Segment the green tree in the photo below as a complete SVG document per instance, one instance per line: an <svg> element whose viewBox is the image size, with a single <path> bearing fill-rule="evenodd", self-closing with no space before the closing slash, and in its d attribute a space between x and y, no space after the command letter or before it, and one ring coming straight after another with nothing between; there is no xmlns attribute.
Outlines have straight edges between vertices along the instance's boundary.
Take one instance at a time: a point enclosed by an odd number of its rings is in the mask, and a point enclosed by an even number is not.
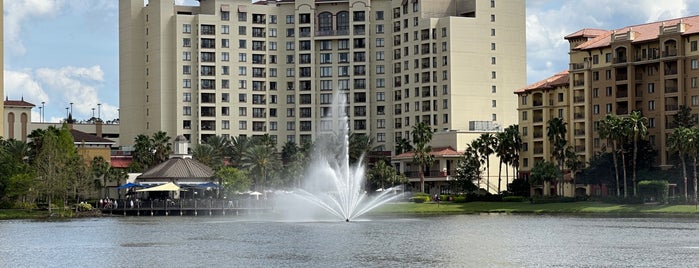
<svg viewBox="0 0 699 268"><path fill-rule="evenodd" d="M249 148L245 151L241 160L244 166L253 173L257 173L258 177L255 181L255 189L258 191L263 192L268 178L269 169L279 165L280 161L278 155L275 151L274 148L264 144L256 144Z"/></svg>
<svg viewBox="0 0 699 268"><path fill-rule="evenodd" d="M680 105L677 113L673 118L673 122L677 127L681 127L690 128L697 125L697 117L693 116L692 117L691 111L693 110L689 107L684 105Z"/></svg>
<svg viewBox="0 0 699 268"><path fill-rule="evenodd" d="M688 197L688 180L686 168L686 164L685 157L689 148L687 145L692 141L692 131L690 128L682 127L676 127L673 131L668 138L668 149L672 152L677 152L679 156L682 168L683 173L684 185L684 194L686 200Z"/></svg>
<svg viewBox="0 0 699 268"><path fill-rule="evenodd" d="M223 167L214 173L214 178L218 179L221 183L222 188L224 193L228 196L232 196L239 192L246 191L250 189L252 182L248 175L247 171L242 170L232 167Z"/></svg>
<svg viewBox="0 0 699 268"><path fill-rule="evenodd" d="M548 182L553 183L560 175L560 171L553 162L545 161L537 161L531 171L530 179L529 183L533 185L540 185L545 183L543 182Z"/></svg>
<svg viewBox="0 0 699 268"><path fill-rule="evenodd" d="M349 163L354 164L358 163L360 159L361 159L372 150L377 149L373 147L374 139L365 134L362 134L354 132L350 133L348 138L349 144L348 152L349 156Z"/></svg>
<svg viewBox="0 0 699 268"><path fill-rule="evenodd" d="M192 151L192 158L197 161L212 168L212 169L216 170L222 166L222 160L217 157L217 153L215 149L211 145L204 143L206 144L199 144L195 145Z"/></svg>
<svg viewBox="0 0 699 268"><path fill-rule="evenodd" d="M380 160L375 163L369 170L367 175L370 182L378 188L385 189L388 187L392 187L407 182L407 179L403 176L399 175L394 167L388 164L384 160Z"/></svg>
<svg viewBox="0 0 699 268"><path fill-rule="evenodd" d="M605 139L609 142L610 140L612 143L612 157L614 166L616 182L617 188L616 187L617 196L621 196L620 189L621 186L619 182L619 173L617 157L617 152L623 132L624 134L622 120L617 116L612 114L608 114L600 123L599 134L600 138Z"/></svg>
<svg viewBox="0 0 699 268"><path fill-rule="evenodd" d="M577 173L584 168L585 162L579 158L572 147L568 146L565 151L566 159L565 165L567 166L570 171L572 180L573 190L573 196L575 196L576 182Z"/></svg>
<svg viewBox="0 0 699 268"><path fill-rule="evenodd" d="M411 144L409 139L403 138L397 138L396 141L396 147L395 151L396 155L403 154L401 153L409 152L413 150L413 148Z"/></svg>
<svg viewBox="0 0 699 268"><path fill-rule="evenodd" d="M104 196L106 193L106 176L111 168L109 163L101 156L97 156L92 159L90 166L94 179L95 184L95 188L104 190L100 196Z"/></svg>
<svg viewBox="0 0 699 268"><path fill-rule="evenodd" d="M426 166L429 167L434 161L434 157L431 153L432 149L429 144L432 139L433 135L432 130L425 122L420 122L413 126L411 136L412 134L412 142L414 146L414 150L413 161L418 167L418 172L420 179L420 186L421 192L425 193L424 183L425 177L424 170Z"/></svg>
<svg viewBox="0 0 699 268"><path fill-rule="evenodd" d="M632 159L633 168L632 172L633 194L635 197L637 194L637 165L638 145L639 139L645 139L648 133L648 118L642 116L641 111L633 111L626 119L628 123L631 134L633 138L633 161Z"/></svg>
<svg viewBox="0 0 699 268"><path fill-rule="evenodd" d="M78 157L74 145L72 136L66 124L60 129L50 127L45 131L35 133L36 135L32 139L37 141L36 145L38 145L34 166L41 179L37 186L44 195L49 204L49 209L53 200L56 197L60 197L63 201L67 201L68 196L75 191L72 182L80 170L76 170L76 164L80 161L75 161Z"/></svg>
<svg viewBox="0 0 699 268"><path fill-rule="evenodd" d="M547 126L547 137L551 144L552 151L551 153L553 157L557 160L560 171L559 186L560 184L560 195L565 197L564 188L564 180L563 176L565 159L566 157L565 152L567 144L566 136L567 130L566 123L560 118L556 117L549 120Z"/></svg>
<svg viewBox="0 0 699 268"><path fill-rule="evenodd" d="M463 157L457 162L456 175L456 181L450 183L454 186L464 192L471 192L477 190L479 186L481 178L481 162L479 158L477 150L469 143Z"/></svg>
<svg viewBox="0 0 699 268"><path fill-rule="evenodd" d="M171 139L166 132L158 131L150 137L144 134L137 135L134 140L134 152L132 165L131 167L133 171L142 171L166 161L172 152L172 146Z"/></svg>
<svg viewBox="0 0 699 268"><path fill-rule="evenodd" d="M243 163L242 159L244 154L253 144L250 138L246 136L239 136L231 140L230 154L229 158L231 163L231 166L236 167L242 167Z"/></svg>
<svg viewBox="0 0 699 268"><path fill-rule="evenodd" d="M490 168L489 161L490 155L494 154L494 146L496 142L495 137L490 133L481 134L474 144L475 148L478 152L478 154L481 158L481 163L485 163L486 167L485 166L486 172L486 190L489 194L490 182L490 172L489 174Z"/></svg>
<svg viewBox="0 0 699 268"><path fill-rule="evenodd" d="M216 170L217 170L224 166L224 162L227 155L230 155L231 145L230 139L226 137L222 136L211 136L206 139L205 144L211 147L212 151L211 150L210 162L209 166Z"/></svg>

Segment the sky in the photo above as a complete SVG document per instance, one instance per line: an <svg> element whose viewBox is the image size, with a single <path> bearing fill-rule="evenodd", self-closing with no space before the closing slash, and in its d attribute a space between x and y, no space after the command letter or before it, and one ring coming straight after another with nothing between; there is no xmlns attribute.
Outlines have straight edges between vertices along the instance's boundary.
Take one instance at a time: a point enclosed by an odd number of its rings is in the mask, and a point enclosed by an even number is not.
<svg viewBox="0 0 699 268"><path fill-rule="evenodd" d="M118 118L119 95L118 90L118 0L13 0L4 2L4 79L5 97L14 100L23 99L38 106L32 110L32 121L40 122L39 109L44 101L44 121L57 122L63 119L72 107L73 119L86 120L99 114L104 121ZM584 28L611 29L686 16L699 15L699 0L527 0L526 5L527 84L541 80L568 68L568 43L562 37ZM175 0L178 4L197 5L196 0Z"/></svg>

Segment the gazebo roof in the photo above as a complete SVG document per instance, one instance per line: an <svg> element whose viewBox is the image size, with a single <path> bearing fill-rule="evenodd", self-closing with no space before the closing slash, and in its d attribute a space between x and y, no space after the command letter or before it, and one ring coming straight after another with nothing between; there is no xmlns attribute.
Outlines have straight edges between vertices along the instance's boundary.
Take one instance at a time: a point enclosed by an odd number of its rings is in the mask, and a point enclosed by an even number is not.
<svg viewBox="0 0 699 268"><path fill-rule="evenodd" d="M213 175L213 170L209 167L191 158L172 158L146 171L141 175L136 178L138 179L210 179Z"/></svg>
<svg viewBox="0 0 699 268"><path fill-rule="evenodd" d="M430 155L440 158L461 157L463 156L463 153L459 152L455 150L451 147L450 146L448 147L436 147L431 149ZM414 151L409 151L411 152L406 152L398 155L394 157L395 160L399 160L412 159L414 155Z"/></svg>

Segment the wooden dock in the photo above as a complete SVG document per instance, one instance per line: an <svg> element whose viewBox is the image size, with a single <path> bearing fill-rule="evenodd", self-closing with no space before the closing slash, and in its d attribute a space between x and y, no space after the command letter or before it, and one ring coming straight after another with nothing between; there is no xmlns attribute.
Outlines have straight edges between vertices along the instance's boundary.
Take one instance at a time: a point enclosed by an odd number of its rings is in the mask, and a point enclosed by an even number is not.
<svg viewBox="0 0 699 268"><path fill-rule="evenodd" d="M259 200L251 199L231 200L209 199L188 199L185 200L112 200L101 205L98 204L100 210L105 214L131 216L198 216L227 215L254 214L269 212L273 210L273 200Z"/></svg>

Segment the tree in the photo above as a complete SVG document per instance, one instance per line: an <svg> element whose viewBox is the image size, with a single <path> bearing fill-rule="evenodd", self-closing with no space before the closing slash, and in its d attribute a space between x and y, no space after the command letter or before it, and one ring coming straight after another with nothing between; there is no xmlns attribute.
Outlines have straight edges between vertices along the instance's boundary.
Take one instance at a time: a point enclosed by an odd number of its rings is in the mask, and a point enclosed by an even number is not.
<svg viewBox="0 0 699 268"><path fill-rule="evenodd" d="M558 178L560 174L560 170L556 166L554 163L547 161L537 161L531 171L530 179L529 183L535 185L540 185L545 183L543 182L554 182Z"/></svg>
<svg viewBox="0 0 699 268"><path fill-rule="evenodd" d="M567 166L570 171L572 180L573 190L573 196L575 196L577 172L581 170L585 166L585 162L579 158L578 157L572 147L568 146L565 151L566 159L565 165Z"/></svg>
<svg viewBox="0 0 699 268"><path fill-rule="evenodd" d="M225 157L230 154L231 147L230 144L230 139L226 137L222 136L210 136L205 140L205 144L211 147L211 151L210 162L209 166L216 170L217 170L224 166Z"/></svg>
<svg viewBox="0 0 699 268"><path fill-rule="evenodd" d="M386 163L386 161L380 160L375 163L369 170L367 175L370 182L378 188L385 189L388 187L392 187L396 185L401 184L405 182L405 177L398 175L396 169L392 166Z"/></svg>
<svg viewBox="0 0 699 268"><path fill-rule="evenodd" d="M413 150L413 148L409 140L405 138L397 138L396 141L396 147L395 151L396 155L402 154L403 153L408 152Z"/></svg>
<svg viewBox="0 0 699 268"><path fill-rule="evenodd" d="M633 138L633 158L632 162L633 166L632 175L632 181L634 190L633 195L636 196L637 192L637 179L636 175L637 171L637 165L638 143L639 139L645 139L648 133L648 119L642 115L640 111L633 111L626 119L628 123L631 134Z"/></svg>
<svg viewBox="0 0 699 268"><path fill-rule="evenodd" d="M211 145L207 144L198 144L193 147L192 153L192 158L197 161L205 165L213 168L213 170L219 169L213 167L222 167L222 160L217 159L217 153L215 149Z"/></svg>
<svg viewBox="0 0 699 268"><path fill-rule="evenodd" d="M434 161L434 157L431 153L432 149L428 144L432 139L433 135L432 130L425 122L420 122L413 126L411 136L412 134L412 141L414 149L413 161L418 167L418 172L420 179L420 186L421 192L425 193L424 182L425 178L424 171L425 167L431 165Z"/></svg>
<svg viewBox="0 0 699 268"><path fill-rule="evenodd" d="M560 169L560 195L565 197L564 190L564 180L563 175L564 169L564 165L566 157L565 152L567 143L566 136L567 131L566 126L567 123L560 118L556 117L548 121L547 134L548 139L551 143L552 151L552 155L558 162L558 166Z"/></svg>
<svg viewBox="0 0 699 268"><path fill-rule="evenodd" d="M452 186L454 186L462 191L467 192L471 192L477 190L479 187L481 176L481 162L479 158L477 150L474 149L471 144L468 145L463 158L460 159L457 164L456 175L457 180L452 182Z"/></svg>
<svg viewBox="0 0 699 268"><path fill-rule="evenodd" d="M673 118L673 122L677 127L681 127L690 128L696 125L697 123L697 117L692 116L691 112L692 110L691 108L684 105L680 105L677 113Z"/></svg>
<svg viewBox="0 0 699 268"><path fill-rule="evenodd" d="M223 189L223 192L230 196L234 195L237 192L241 192L249 190L252 183L251 179L248 176L248 172L232 167L223 167L215 172L213 177L221 181L221 185Z"/></svg>
<svg viewBox="0 0 699 268"><path fill-rule="evenodd" d="M274 148L264 144L255 144L245 151L241 159L243 166L252 172L258 173L258 179L255 180L255 189L262 192L264 191L264 187L267 182L267 178L269 171L269 169L279 164L279 160Z"/></svg>
<svg viewBox="0 0 699 268"><path fill-rule="evenodd" d="M152 146L152 152L154 156L153 163L151 163L151 167L157 165L167 160L169 156L172 152L172 143L170 142L171 138L167 134L167 133L162 131L158 131L152 135L151 142Z"/></svg>
<svg viewBox="0 0 699 268"><path fill-rule="evenodd" d="M92 159L90 166L95 182L95 187L100 189L104 189L106 192L106 176L111 168L109 163L101 156L97 156ZM103 191L101 195L106 195Z"/></svg>
<svg viewBox="0 0 699 268"><path fill-rule="evenodd" d="M253 144L251 140L246 136L241 136L231 139L230 156L229 158L232 166L235 167L242 167L242 159L244 154Z"/></svg>
<svg viewBox="0 0 699 268"><path fill-rule="evenodd" d="M697 169L699 150L699 130L695 126L690 129L690 139L687 144L688 150L687 148L688 154L692 156L693 160L693 181L694 193L693 200L696 205L697 203L697 193L698 189L697 185L698 179Z"/></svg>
<svg viewBox="0 0 699 268"><path fill-rule="evenodd" d="M668 138L668 147L671 152L677 152L679 156L682 167L684 182L684 194L686 200L688 197L688 182L685 157L688 149L688 145L692 138L692 131L690 128L682 127L676 127L673 131Z"/></svg>
<svg viewBox="0 0 699 268"><path fill-rule="evenodd" d="M614 166L616 182L617 188L616 187L617 196L621 196L620 189L619 176L619 172L616 153L618 148L621 135L623 132L623 125L620 118L612 114L608 114L600 123L599 134L600 138L605 139L609 142L606 143L612 142L612 155Z"/></svg>
<svg viewBox="0 0 699 268"><path fill-rule="evenodd" d="M350 164L355 164L370 151L375 149L373 146L374 139L365 134L355 133L353 132L349 134L348 140L349 142L348 154Z"/></svg>
<svg viewBox="0 0 699 268"><path fill-rule="evenodd" d="M151 167L159 164L167 160L172 151L172 145L169 137L166 132L158 131L150 137L144 134L137 135L134 140L134 150L133 161L130 168L135 171L142 171Z"/></svg>
<svg viewBox="0 0 699 268"><path fill-rule="evenodd" d="M519 152L520 154L522 140L519 131L519 126L516 124L507 127L504 131L507 135L507 139L510 141L510 146L508 156L508 162L513 168L513 176L518 179L519 156ZM507 170L506 175L507 177Z"/></svg>
<svg viewBox="0 0 699 268"><path fill-rule="evenodd" d="M486 165L485 170L486 168L486 190L489 194L490 183L489 179L490 179L489 157L494 153L494 146L496 141L494 136L490 133L485 133L480 135L478 139L473 144L479 155L481 159L481 163L485 163Z"/></svg>

